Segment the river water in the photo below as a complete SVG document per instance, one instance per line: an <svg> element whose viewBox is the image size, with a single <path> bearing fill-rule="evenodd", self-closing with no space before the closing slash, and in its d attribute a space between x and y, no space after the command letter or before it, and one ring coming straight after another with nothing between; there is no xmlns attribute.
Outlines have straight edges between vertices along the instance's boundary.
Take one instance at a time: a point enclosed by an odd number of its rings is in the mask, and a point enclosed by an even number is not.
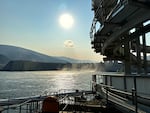
<svg viewBox="0 0 150 113"><path fill-rule="evenodd" d="M27 72L0 72L0 99L11 98L25 97L30 96L41 95L45 93L48 93L57 91L61 89L73 89L86 90L90 90L91 88L91 84L92 76L90 76L96 72L93 71L31 71Z"/></svg>

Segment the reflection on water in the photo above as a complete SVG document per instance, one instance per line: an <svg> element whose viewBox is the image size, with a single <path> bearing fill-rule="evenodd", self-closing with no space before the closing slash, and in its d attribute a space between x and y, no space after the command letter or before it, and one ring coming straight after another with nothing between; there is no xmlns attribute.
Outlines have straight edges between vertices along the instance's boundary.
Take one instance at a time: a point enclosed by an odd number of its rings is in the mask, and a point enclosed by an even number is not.
<svg viewBox="0 0 150 113"><path fill-rule="evenodd" d="M47 92L52 92L57 91L61 89L74 89L85 90L89 90L91 86L90 87L91 79L91 75L95 72L89 71L83 71L79 72L75 71L34 71L30 72L0 72L0 99L5 98L12 98L29 96L40 95L46 91Z"/></svg>

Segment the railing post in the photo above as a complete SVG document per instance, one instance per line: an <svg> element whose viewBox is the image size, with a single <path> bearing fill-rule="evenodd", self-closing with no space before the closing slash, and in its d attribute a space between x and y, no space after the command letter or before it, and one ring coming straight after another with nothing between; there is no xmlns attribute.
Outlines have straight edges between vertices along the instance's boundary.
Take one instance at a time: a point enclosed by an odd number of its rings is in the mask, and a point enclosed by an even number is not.
<svg viewBox="0 0 150 113"><path fill-rule="evenodd" d="M27 102L26 109L26 113L28 113L28 104Z"/></svg>
<svg viewBox="0 0 150 113"><path fill-rule="evenodd" d="M106 103L108 107L108 87L106 87ZM105 78L105 85L109 84L106 82L108 82L107 77L106 75Z"/></svg>
<svg viewBox="0 0 150 113"><path fill-rule="evenodd" d="M36 103L36 108L38 111L39 106L38 108L38 100Z"/></svg>
<svg viewBox="0 0 150 113"><path fill-rule="evenodd" d="M96 85L96 75L92 75L92 92L96 92L96 87L95 89Z"/></svg>
<svg viewBox="0 0 150 113"><path fill-rule="evenodd" d="M3 109L4 108L0 106L0 113L2 113Z"/></svg>
<svg viewBox="0 0 150 113"><path fill-rule="evenodd" d="M34 107L34 100L32 103L32 111L36 110L34 109L35 105Z"/></svg>
<svg viewBox="0 0 150 113"><path fill-rule="evenodd" d="M29 108L29 112L32 113L32 106L30 102Z"/></svg>
<svg viewBox="0 0 150 113"><path fill-rule="evenodd" d="M135 90L136 89L132 88L132 104L135 105Z"/></svg>
<svg viewBox="0 0 150 113"><path fill-rule="evenodd" d="M124 81L124 89L126 92L127 88L126 77L126 76L123 77Z"/></svg>
<svg viewBox="0 0 150 113"><path fill-rule="evenodd" d="M21 104L19 107L19 113L21 113Z"/></svg>
<svg viewBox="0 0 150 113"><path fill-rule="evenodd" d="M8 104L7 113L9 113L9 106Z"/></svg>
<svg viewBox="0 0 150 113"><path fill-rule="evenodd" d="M136 81L136 77L132 78L134 79L134 88L132 88L132 95L133 103L135 106L135 113L139 112L138 111L138 107L137 98L137 92Z"/></svg>

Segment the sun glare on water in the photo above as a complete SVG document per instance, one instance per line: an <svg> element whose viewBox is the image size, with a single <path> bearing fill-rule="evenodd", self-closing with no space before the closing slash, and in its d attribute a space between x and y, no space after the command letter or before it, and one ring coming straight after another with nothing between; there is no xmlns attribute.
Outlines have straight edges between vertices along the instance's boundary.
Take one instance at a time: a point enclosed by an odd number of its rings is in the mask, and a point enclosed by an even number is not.
<svg viewBox="0 0 150 113"><path fill-rule="evenodd" d="M70 14L66 13L64 14L62 14L59 18L59 22L62 27L66 29L70 29L73 25L74 24L74 20L72 16Z"/></svg>

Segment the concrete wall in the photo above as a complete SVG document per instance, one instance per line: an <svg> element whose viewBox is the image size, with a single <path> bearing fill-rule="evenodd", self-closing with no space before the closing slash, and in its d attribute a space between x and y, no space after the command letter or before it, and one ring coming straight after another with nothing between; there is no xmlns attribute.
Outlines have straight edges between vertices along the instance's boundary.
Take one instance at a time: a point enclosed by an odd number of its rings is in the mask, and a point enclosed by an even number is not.
<svg viewBox="0 0 150 113"><path fill-rule="evenodd" d="M136 82L137 94L140 95L150 95L150 76L117 76L111 75L113 76L109 75L106 75L108 76L103 76L103 84L106 84L112 86L116 89L125 91L125 90L129 92L132 92L132 89L135 88L134 77L135 77ZM107 82L107 83L104 82L108 81Z"/></svg>

